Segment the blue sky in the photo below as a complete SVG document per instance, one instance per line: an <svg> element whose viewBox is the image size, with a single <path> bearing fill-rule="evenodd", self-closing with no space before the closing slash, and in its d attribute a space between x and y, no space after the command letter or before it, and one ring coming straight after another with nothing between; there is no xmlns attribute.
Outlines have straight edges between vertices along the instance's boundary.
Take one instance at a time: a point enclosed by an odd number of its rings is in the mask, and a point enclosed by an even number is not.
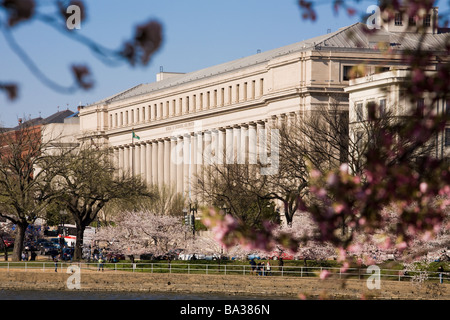
<svg viewBox="0 0 450 320"><path fill-rule="evenodd" d="M0 124L7 127L15 126L19 117L47 117L58 110L69 109L75 111L79 104L89 104L139 84L153 82L162 65L167 72L189 72L254 54L259 50L264 51L276 48L323 34L329 29L333 31L361 20L360 14L350 17L342 10L337 16L333 10L331 0L319 0L316 5L318 20L314 22L303 20L296 0L133 0L129 1L117 0L96 0L87 2L87 20L81 26L81 30L75 30L109 48L119 48L124 42L132 37L134 26L153 18L162 23L164 32L163 45L154 56L147 67L132 67L124 63L117 67L110 67L105 65L83 46L67 38L40 22L26 23L14 28L14 34L19 43L32 57L36 63L47 76L62 84L69 85L73 81L68 67L73 63L88 64L95 79L95 87L88 91L78 91L73 94L60 94L45 86L30 73L20 60L7 46L0 33L0 81L20 83L19 98L13 102L8 101L4 94L0 95ZM368 6L378 1L362 1L357 2L347 1L363 14ZM42 0L41 3L49 3L49 0Z"/></svg>

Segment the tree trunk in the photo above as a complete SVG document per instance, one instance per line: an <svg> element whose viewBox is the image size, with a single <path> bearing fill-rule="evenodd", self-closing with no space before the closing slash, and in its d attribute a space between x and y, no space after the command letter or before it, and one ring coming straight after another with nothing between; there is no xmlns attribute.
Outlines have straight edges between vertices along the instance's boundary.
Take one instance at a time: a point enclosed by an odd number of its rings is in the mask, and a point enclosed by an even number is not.
<svg viewBox="0 0 450 320"><path fill-rule="evenodd" d="M82 248L84 237L85 225L83 224L77 224L77 231L76 242L74 252L74 260L81 260L82 258Z"/></svg>
<svg viewBox="0 0 450 320"><path fill-rule="evenodd" d="M12 261L19 261L21 260L21 256L23 249L23 244L25 236L25 232L28 226L28 222L20 222L15 224L17 228L16 233L12 258Z"/></svg>
<svg viewBox="0 0 450 320"><path fill-rule="evenodd" d="M3 245L4 251L4 257L5 261L8 261L8 249L6 243L2 237L0 237L1 240Z"/></svg>

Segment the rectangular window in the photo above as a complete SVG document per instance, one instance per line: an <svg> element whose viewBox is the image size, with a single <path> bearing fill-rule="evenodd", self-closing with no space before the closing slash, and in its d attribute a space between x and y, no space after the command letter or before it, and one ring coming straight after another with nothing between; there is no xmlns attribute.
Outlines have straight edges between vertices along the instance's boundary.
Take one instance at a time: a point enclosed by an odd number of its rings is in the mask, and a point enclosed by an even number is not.
<svg viewBox="0 0 450 320"><path fill-rule="evenodd" d="M255 99L256 82L255 80L254 80L252 81L251 94L251 99Z"/></svg>
<svg viewBox="0 0 450 320"><path fill-rule="evenodd" d="M228 104L232 104L232 86L229 86L228 95Z"/></svg>
<svg viewBox="0 0 450 320"><path fill-rule="evenodd" d="M343 80L346 81L350 80L350 73L352 66L344 66L343 69Z"/></svg>
<svg viewBox="0 0 450 320"><path fill-rule="evenodd" d="M379 100L379 111L380 117L382 117L386 115L386 99L384 98Z"/></svg>
<svg viewBox="0 0 450 320"><path fill-rule="evenodd" d="M203 93L200 93L200 107L199 105L200 109L203 109L203 101L204 97L203 99Z"/></svg>
<svg viewBox="0 0 450 320"><path fill-rule="evenodd" d="M396 13L395 16L394 22L396 26L400 26L404 25L402 23L402 13Z"/></svg>
<svg viewBox="0 0 450 320"><path fill-rule="evenodd" d="M416 17L409 17L408 22L409 26L416 26Z"/></svg>
<svg viewBox="0 0 450 320"><path fill-rule="evenodd" d="M264 80L262 77L260 80L260 95L261 97L264 93Z"/></svg>
<svg viewBox="0 0 450 320"><path fill-rule="evenodd" d="M355 144L357 147L359 152L361 152L363 150L364 142L364 133L362 131L358 131L356 134L356 139Z"/></svg>
<svg viewBox="0 0 450 320"><path fill-rule="evenodd" d="M353 79L364 76L364 74L360 72L360 70L354 66L344 66L343 69L343 81L347 81Z"/></svg>
<svg viewBox="0 0 450 320"><path fill-rule="evenodd" d="M390 71L390 67L375 67L375 73L380 73Z"/></svg>
<svg viewBox="0 0 450 320"><path fill-rule="evenodd" d="M223 88L221 88L221 106L224 106L225 102L225 89Z"/></svg>
<svg viewBox="0 0 450 320"><path fill-rule="evenodd" d="M243 95L244 95L243 97L244 101L247 101L247 92L248 86L247 82L244 82Z"/></svg>
<svg viewBox="0 0 450 320"><path fill-rule="evenodd" d="M450 120L450 99L446 101L445 113L448 118L446 119L449 120Z"/></svg>
<svg viewBox="0 0 450 320"><path fill-rule="evenodd" d="M428 27L432 26L431 25L431 15L429 14L427 14L424 19L423 24L423 26Z"/></svg>
<svg viewBox="0 0 450 320"><path fill-rule="evenodd" d="M214 95L213 100L214 98L213 103L213 107L217 107L218 95L218 94L217 90L214 90Z"/></svg>
<svg viewBox="0 0 450 320"><path fill-rule="evenodd" d="M357 103L356 106L356 120L359 121L363 121L363 104L361 103Z"/></svg>

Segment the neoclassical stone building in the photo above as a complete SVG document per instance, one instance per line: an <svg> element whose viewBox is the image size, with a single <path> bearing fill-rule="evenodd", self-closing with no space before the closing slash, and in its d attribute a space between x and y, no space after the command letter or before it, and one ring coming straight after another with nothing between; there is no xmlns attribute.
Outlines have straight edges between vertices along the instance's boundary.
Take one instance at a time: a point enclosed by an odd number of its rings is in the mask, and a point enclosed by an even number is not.
<svg viewBox="0 0 450 320"><path fill-rule="evenodd" d="M95 137L113 148L115 159L121 171L140 175L150 184L170 184L188 197L193 178L208 161L225 162L243 162L270 161L265 153L257 147L263 137L270 139L270 128L283 121L299 120L308 113L338 97L343 110L349 110L348 93L343 90L348 86L353 66L362 64L366 67L355 76L364 76L392 69L407 69L399 54L402 50L415 48L420 40L419 35L381 28L375 33L368 33L366 24L357 23L331 33L283 47L185 74L161 72L155 82L139 85L82 108L79 112L81 135ZM448 36L431 30L426 39L431 49L443 46Z"/></svg>

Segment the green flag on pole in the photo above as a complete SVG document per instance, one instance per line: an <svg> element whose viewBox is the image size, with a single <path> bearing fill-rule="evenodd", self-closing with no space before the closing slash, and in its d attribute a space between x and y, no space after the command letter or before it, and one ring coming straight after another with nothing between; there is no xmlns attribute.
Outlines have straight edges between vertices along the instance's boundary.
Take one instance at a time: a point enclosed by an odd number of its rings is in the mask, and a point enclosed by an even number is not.
<svg viewBox="0 0 450 320"><path fill-rule="evenodd" d="M136 139L140 140L140 137L136 135L134 131L132 131L132 138L136 138Z"/></svg>

